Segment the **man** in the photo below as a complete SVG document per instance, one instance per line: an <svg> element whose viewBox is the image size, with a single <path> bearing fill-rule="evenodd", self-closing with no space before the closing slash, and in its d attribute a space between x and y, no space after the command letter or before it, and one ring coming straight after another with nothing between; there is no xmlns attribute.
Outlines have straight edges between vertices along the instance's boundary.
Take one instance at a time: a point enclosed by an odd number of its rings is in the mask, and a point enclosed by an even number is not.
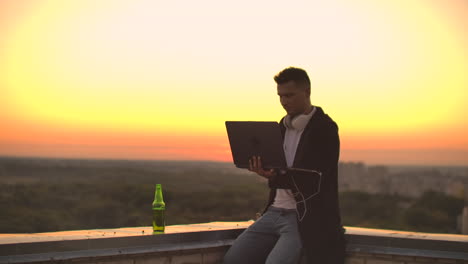
<svg viewBox="0 0 468 264"><path fill-rule="evenodd" d="M341 224L338 199L338 173L339 143L338 128L336 124L320 107L312 105L310 99L311 90L309 77L303 69L291 67L283 70L274 77L277 87L277 92L281 103L288 114L280 121L280 126L283 137L283 143L288 169L279 171L275 170L264 170L261 161L261 157L253 157L250 161L250 170L268 179L268 184L271 190L268 204L263 215L259 219L240 235L226 254L224 260L225 264L263 263L276 264L298 263L302 254L307 259L307 263L322 264L340 264L344 262L345 251L344 238L344 230Z"/></svg>

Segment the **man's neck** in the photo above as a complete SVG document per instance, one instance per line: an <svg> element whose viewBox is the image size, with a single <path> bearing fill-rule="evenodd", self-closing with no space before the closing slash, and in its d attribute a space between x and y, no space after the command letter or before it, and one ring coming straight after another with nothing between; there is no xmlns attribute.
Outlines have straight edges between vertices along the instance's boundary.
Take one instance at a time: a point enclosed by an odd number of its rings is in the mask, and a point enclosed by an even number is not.
<svg viewBox="0 0 468 264"><path fill-rule="evenodd" d="M303 111L304 112L294 115L290 115L291 120L292 119L300 115L307 115L311 113L315 107L316 106L310 105Z"/></svg>
<svg viewBox="0 0 468 264"><path fill-rule="evenodd" d="M309 104L308 108L307 106L304 112L302 113L306 115L310 113L311 113L314 108L314 106L310 104Z"/></svg>

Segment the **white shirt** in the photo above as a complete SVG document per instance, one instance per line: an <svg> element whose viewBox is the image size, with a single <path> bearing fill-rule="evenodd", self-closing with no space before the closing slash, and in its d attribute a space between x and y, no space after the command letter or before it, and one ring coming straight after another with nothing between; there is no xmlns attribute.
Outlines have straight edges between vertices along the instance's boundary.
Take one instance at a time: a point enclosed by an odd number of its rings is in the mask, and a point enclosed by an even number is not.
<svg viewBox="0 0 468 264"><path fill-rule="evenodd" d="M302 127L298 128L291 128L287 127L285 134L284 142L283 147L288 168L293 166L293 165L297 149L301 136L306 126L317 109L314 107L312 111L309 114L303 115L299 118L304 118ZM279 208L290 209L296 209L296 201L292 192L291 189L277 189L275 199L272 206Z"/></svg>

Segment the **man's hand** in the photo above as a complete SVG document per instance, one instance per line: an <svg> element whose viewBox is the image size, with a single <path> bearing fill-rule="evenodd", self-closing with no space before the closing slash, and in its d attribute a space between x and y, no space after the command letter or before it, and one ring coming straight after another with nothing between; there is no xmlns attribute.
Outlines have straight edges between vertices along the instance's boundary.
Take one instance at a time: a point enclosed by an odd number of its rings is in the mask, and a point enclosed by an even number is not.
<svg viewBox="0 0 468 264"><path fill-rule="evenodd" d="M253 156L249 161L249 170L256 173L261 176L267 178L269 178L277 175L274 169L266 170L263 169L262 164L261 157L257 156Z"/></svg>

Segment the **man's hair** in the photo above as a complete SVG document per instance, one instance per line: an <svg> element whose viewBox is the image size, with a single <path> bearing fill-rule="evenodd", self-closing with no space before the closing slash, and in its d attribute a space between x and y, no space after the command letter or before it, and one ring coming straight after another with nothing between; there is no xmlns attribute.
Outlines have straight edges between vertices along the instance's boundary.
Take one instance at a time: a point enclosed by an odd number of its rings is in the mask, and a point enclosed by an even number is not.
<svg viewBox="0 0 468 264"><path fill-rule="evenodd" d="M299 85L305 85L306 89L310 92L310 80L306 71L300 68L292 67L288 67L283 70L277 74L274 78L275 82L278 84L283 84L292 81Z"/></svg>

